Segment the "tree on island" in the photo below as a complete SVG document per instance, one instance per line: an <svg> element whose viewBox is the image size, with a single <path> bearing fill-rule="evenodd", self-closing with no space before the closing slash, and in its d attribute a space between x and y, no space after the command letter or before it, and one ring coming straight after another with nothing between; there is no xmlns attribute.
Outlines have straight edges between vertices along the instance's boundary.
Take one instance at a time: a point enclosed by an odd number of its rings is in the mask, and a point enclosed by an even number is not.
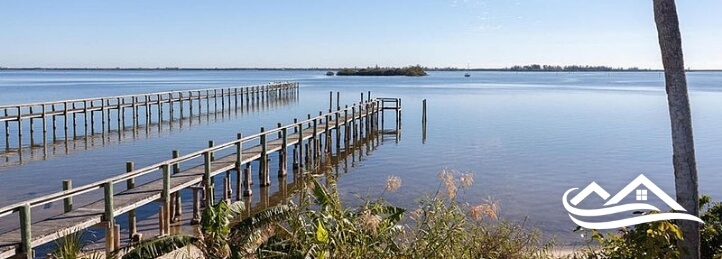
<svg viewBox="0 0 722 259"><path fill-rule="evenodd" d="M424 68L419 65L414 66L410 66L402 68L393 68L389 67L383 68L377 66L372 68L370 67L362 69L342 69L335 74L338 76L426 76L427 74L424 70Z"/></svg>

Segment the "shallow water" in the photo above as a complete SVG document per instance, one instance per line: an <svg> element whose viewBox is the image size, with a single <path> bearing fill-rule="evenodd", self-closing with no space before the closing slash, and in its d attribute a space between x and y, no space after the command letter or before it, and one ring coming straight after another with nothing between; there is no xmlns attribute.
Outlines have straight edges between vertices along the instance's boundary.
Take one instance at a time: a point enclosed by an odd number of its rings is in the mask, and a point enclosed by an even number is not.
<svg viewBox="0 0 722 259"><path fill-rule="evenodd" d="M329 91L341 91L341 105L359 101L361 92L371 91L373 97L400 97L403 101L401 141L387 141L340 177L339 187L353 201L353 194L380 194L389 175L399 176L403 182L400 192L385 193L384 197L395 203L412 207L416 198L439 189L438 172L445 168L474 173L475 185L460 194L460 198L473 204L491 197L500 204L502 217L522 221L527 215L530 223L570 244L577 241L571 232L574 227L561 203L562 194L569 188L583 188L593 180L613 194L642 172L666 192L674 196L669 121L662 74L657 72L591 73L472 72L470 78L463 78L463 72L432 72L426 77L325 77L325 71L0 71L0 105L173 90L258 84L282 80L293 80L301 83L299 99L261 110L223 117L209 116L192 126L181 128L168 127L149 135L54 154L46 159L30 159L22 165L7 165L0 168L0 206L60 190L62 180L72 178L75 186L123 173L125 161L134 161L139 167L169 158L171 150L178 149L183 154L205 147L210 139L220 143L234 139L237 132L254 133L261 127L272 128L277 122L290 123L293 119L327 110ZM717 200L722 199L722 162L719 158L722 136L722 72L694 72L688 74L689 79L701 193L710 194ZM421 102L428 99L428 118L426 141L422 141Z"/></svg>

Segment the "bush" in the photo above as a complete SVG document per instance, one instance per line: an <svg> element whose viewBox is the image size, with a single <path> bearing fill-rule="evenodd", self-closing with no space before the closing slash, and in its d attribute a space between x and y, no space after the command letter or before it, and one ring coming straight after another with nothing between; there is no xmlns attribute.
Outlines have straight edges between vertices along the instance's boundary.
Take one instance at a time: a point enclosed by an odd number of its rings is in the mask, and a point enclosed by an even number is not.
<svg viewBox="0 0 722 259"><path fill-rule="evenodd" d="M639 224L632 228L622 228L616 233L602 234L595 230L583 230L589 237L589 246L581 252L574 255L575 258L679 258L682 252L676 245L683 237L678 225L673 221L668 220ZM722 202L712 202L709 196L705 195L700 198L700 218L706 223L701 226L701 259L722 259ZM649 213L659 213L657 212L645 212ZM576 231L581 231L578 227Z"/></svg>

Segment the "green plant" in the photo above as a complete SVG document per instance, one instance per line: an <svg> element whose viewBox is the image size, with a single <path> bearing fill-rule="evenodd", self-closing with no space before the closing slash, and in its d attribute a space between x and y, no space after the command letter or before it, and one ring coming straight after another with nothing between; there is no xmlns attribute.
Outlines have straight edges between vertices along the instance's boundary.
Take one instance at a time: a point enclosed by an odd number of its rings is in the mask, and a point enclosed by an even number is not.
<svg viewBox="0 0 722 259"><path fill-rule="evenodd" d="M596 230L585 230L579 227L574 231L585 231L588 235L590 239L590 243L597 243L599 247L590 246L576 256L580 258L608 258L612 259L635 258L663 258L670 259L679 258L681 252L676 242L682 238L682 233L679 227L671 221L663 220L639 224L631 228L624 227L619 229L617 233L609 233L603 234ZM643 214L655 214L660 212L654 211L640 213Z"/></svg>
<svg viewBox="0 0 722 259"><path fill-rule="evenodd" d="M498 206L491 199L474 206L457 200L458 193L474 183L472 173L460 174L445 170L439 175L441 182L437 193L425 197L418 202L419 207L406 217L406 209L391 205L382 197L363 199L361 205L352 207L345 206L339 196L335 180L332 175L325 175L325 183L310 174L300 182L303 187L288 204L271 207L242 220L238 217L242 208L236 205L227 205L223 202L208 208L203 213L200 237L168 237L141 244L123 258L142 258L155 257L170 252L186 244L192 244L200 249L205 258L547 258L552 243L541 241L539 231L528 229L523 225L497 220ZM401 178L391 176L387 180L386 191L393 192L401 187Z"/></svg>
<svg viewBox="0 0 722 259"><path fill-rule="evenodd" d="M227 258L231 257L232 249L228 242L231 231L231 226L245 208L245 204L239 201L234 203L228 204L222 199L219 203L208 207L203 210L199 237L179 235L163 237L143 242L136 246L127 248L122 258L126 259L141 258L151 258L160 256L189 245L195 245L201 252L206 259Z"/></svg>
<svg viewBox="0 0 722 259"><path fill-rule="evenodd" d="M665 220L639 224L631 228L622 228L616 233L609 233L603 234L595 230L583 230L579 227L574 231L586 231L589 237L590 244L595 244L599 247L589 246L575 256L581 258L679 258L681 251L676 242L683 238L682 233L675 221ZM722 202L711 202L711 196L703 195L699 200L701 210L700 217L705 223L701 226L701 259L722 259ZM651 211L643 214L653 214L660 212Z"/></svg>
<svg viewBox="0 0 722 259"><path fill-rule="evenodd" d="M702 225L701 234L701 258L706 259L722 259L722 203L718 202L712 202L711 197L707 195L703 195L700 199L700 207L702 212L700 218L706 223Z"/></svg>
<svg viewBox="0 0 722 259"><path fill-rule="evenodd" d="M65 236L55 241L56 249L50 253L49 258L64 259L91 259L104 257L100 253L96 252L82 252L83 248L88 244L81 239L85 233L84 231L78 231Z"/></svg>

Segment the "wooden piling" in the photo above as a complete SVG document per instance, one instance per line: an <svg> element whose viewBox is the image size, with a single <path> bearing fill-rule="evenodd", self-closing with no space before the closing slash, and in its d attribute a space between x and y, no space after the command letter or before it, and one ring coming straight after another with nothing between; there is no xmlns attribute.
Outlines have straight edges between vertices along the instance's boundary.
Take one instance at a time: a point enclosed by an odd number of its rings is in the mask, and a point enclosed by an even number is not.
<svg viewBox="0 0 722 259"><path fill-rule="evenodd" d="M267 160L268 162L267 147L267 134L265 134L265 130L262 126L259 133L261 133L260 138L260 143L261 151L259 161L259 173L260 185L261 187L270 186L270 178L268 174L267 175L268 169L268 165Z"/></svg>
<svg viewBox="0 0 722 259"><path fill-rule="evenodd" d="M193 207L192 212L193 210L192 217L190 223L193 225L199 224L201 219L200 210L201 204L200 206L201 200L199 193L203 191L203 187L201 186L191 186L190 188L192 192L193 196Z"/></svg>
<svg viewBox="0 0 722 259"><path fill-rule="evenodd" d="M303 128L303 124L299 122L296 126L298 135L298 144L296 148L297 150L298 148L298 168L303 168L304 164L305 165L303 157L303 133L302 135ZM296 119L294 122L297 123Z"/></svg>
<svg viewBox="0 0 722 259"><path fill-rule="evenodd" d="M248 197L252 195L251 184L252 186L252 180L251 182L252 176L251 177L252 172L251 163L247 163L246 166L243 176L243 181L244 185L243 196Z"/></svg>
<svg viewBox="0 0 722 259"><path fill-rule="evenodd" d="M161 166L162 170L163 182L163 188L161 194L161 198L163 210L163 213L158 216L162 217L161 222L162 222L161 229L161 235L165 235L169 234L170 216L171 211L170 206L171 202L170 193L170 178L171 172L170 167L167 163Z"/></svg>
<svg viewBox="0 0 722 259"><path fill-rule="evenodd" d="M10 145L9 142L10 136L9 123L8 121L4 121L5 137L5 148L6 150L10 149ZM4 109L4 117L8 117L8 113L7 109Z"/></svg>
<svg viewBox="0 0 722 259"><path fill-rule="evenodd" d="M237 133L236 154L236 156L235 169L237 173L236 180L236 200L240 201L241 199L242 189L242 185L243 181L242 180L243 176L242 169L242 158L243 160L242 151L243 147L242 146L242 141L239 141L243 138L242 133Z"/></svg>
<svg viewBox="0 0 722 259"><path fill-rule="evenodd" d="M31 226L32 222L31 217L31 208L29 203L27 203L20 207L19 210L20 223L21 229L20 228L21 239L19 252L24 257L30 259L35 258L32 249L32 235Z"/></svg>
<svg viewBox="0 0 722 259"><path fill-rule="evenodd" d="M278 175L279 177L283 177L287 175L287 154L288 134L287 127L283 127L281 130L281 134L282 144L281 149L279 152L279 166Z"/></svg>
<svg viewBox="0 0 722 259"><path fill-rule="evenodd" d="M135 235L137 234L137 230L136 213L135 209L131 209L128 213L129 231L129 238L132 240ZM126 187L128 190L136 188L135 187L135 178L131 178L126 181ZM134 169L134 164L132 161L128 161L127 163L126 161L126 173L132 172Z"/></svg>
<svg viewBox="0 0 722 259"><path fill-rule="evenodd" d="M181 220L182 212L182 203L180 191L178 191L171 194L171 201L172 213L170 219L172 224ZM172 164L172 174L176 174L180 172L180 167L179 163ZM172 158L175 159L179 157L179 150L172 150Z"/></svg>
<svg viewBox="0 0 722 259"><path fill-rule="evenodd" d="M105 232L106 230L105 238L106 258L110 258L113 252L116 248L114 246L114 240L116 233L114 233L114 222L113 199L114 196L113 191L113 183L109 181L104 184L104 199L105 207L103 219L105 223Z"/></svg>
<svg viewBox="0 0 722 259"><path fill-rule="evenodd" d="M204 152L204 169L203 182L205 194L204 196L205 200L204 206L207 207L214 205L213 198L214 193L211 175L211 159L212 155L210 151Z"/></svg>
<svg viewBox="0 0 722 259"><path fill-rule="evenodd" d="M29 121L30 133L30 145L31 147L34 146L35 141L34 140L35 130L34 123L34 119L32 118L31 117ZM32 114L33 114L33 106L29 107L29 113Z"/></svg>
<svg viewBox="0 0 722 259"><path fill-rule="evenodd" d="M64 203L63 201L64 207L64 212L66 213L70 212L73 208L73 197L66 197L68 198L64 198ZM69 180L64 180L62 184L63 190L63 191L67 191L72 189L72 180L68 179Z"/></svg>

